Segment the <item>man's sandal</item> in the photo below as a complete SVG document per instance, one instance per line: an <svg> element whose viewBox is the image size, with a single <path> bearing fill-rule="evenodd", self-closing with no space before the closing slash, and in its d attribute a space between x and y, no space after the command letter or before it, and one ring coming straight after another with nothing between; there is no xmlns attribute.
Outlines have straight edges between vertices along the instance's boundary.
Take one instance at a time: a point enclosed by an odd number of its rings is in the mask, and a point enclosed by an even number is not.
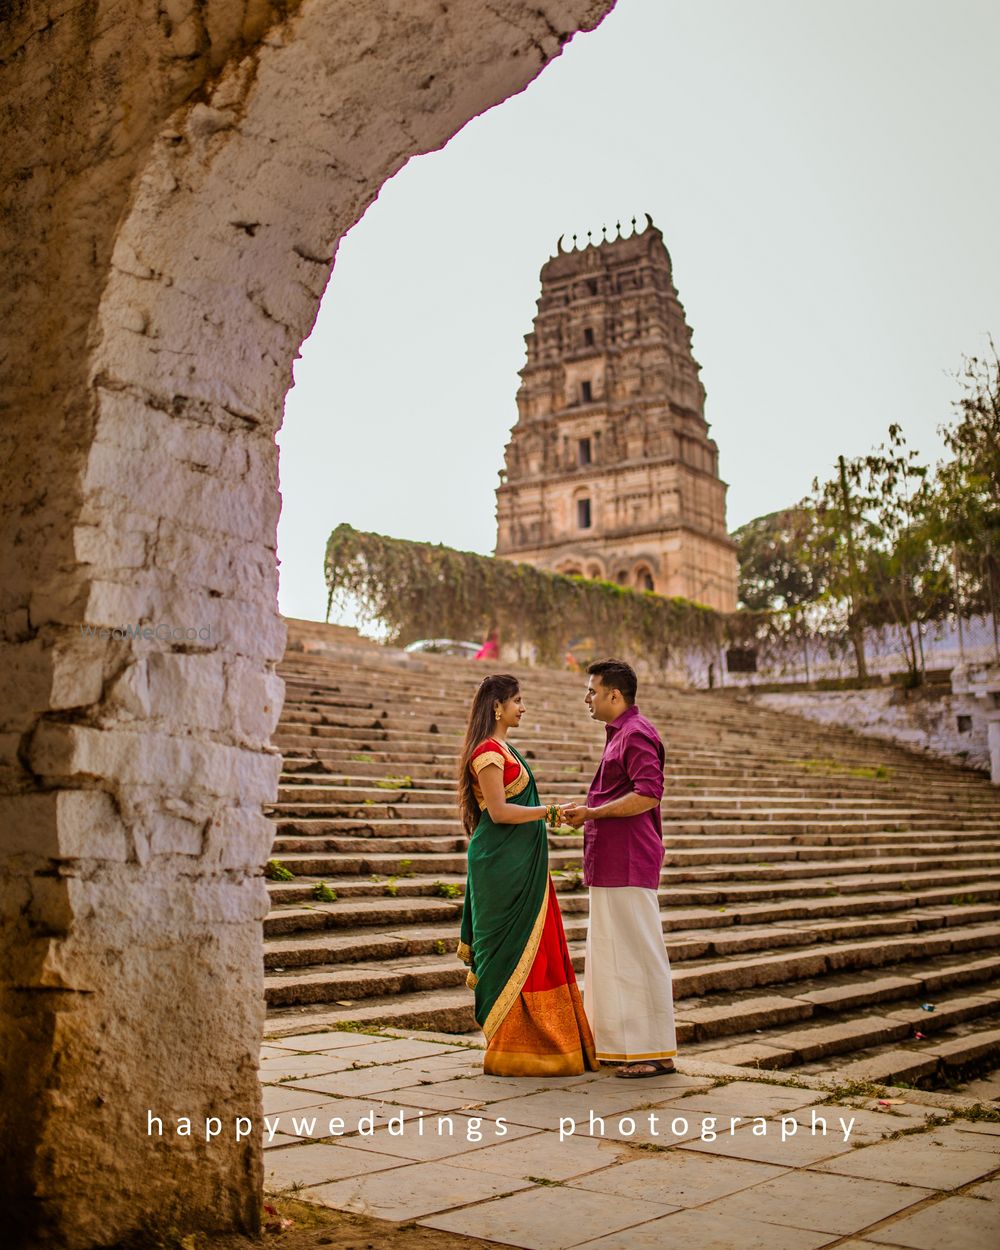
<svg viewBox="0 0 1000 1250"><path fill-rule="evenodd" d="M674 1064L669 1060L669 1066L660 1060L646 1060L626 1064L615 1073L616 1078L629 1079L639 1079L652 1077L663 1074L670 1074L676 1072Z"/></svg>

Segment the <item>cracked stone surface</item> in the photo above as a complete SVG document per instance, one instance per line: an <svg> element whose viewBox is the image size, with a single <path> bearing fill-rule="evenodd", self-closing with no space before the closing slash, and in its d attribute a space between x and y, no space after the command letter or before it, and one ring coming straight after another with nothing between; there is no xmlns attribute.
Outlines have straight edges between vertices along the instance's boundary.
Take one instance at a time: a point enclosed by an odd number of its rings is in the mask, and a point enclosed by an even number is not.
<svg viewBox="0 0 1000 1250"><path fill-rule="evenodd" d="M426 0L329 4L321 0L140 0L26 0L12 8L2 41L4 288L0 333L3 368L0 767L3 1028L0 1034L0 1175L22 1199L6 1208L8 1236L80 1248L119 1239L153 1216L178 1227L255 1228L262 1171L259 1143L226 1139L169 1149L145 1135L147 1109L167 1118L258 1113L257 1050L262 1025L261 924L267 905L261 873L274 833L260 806L275 797L280 759L269 743L284 691L275 670L286 636L276 605L277 452L274 439L297 350L311 328L341 237L412 154L437 149L472 117L524 88L577 30L595 27L614 0L445 5Z"/></svg>

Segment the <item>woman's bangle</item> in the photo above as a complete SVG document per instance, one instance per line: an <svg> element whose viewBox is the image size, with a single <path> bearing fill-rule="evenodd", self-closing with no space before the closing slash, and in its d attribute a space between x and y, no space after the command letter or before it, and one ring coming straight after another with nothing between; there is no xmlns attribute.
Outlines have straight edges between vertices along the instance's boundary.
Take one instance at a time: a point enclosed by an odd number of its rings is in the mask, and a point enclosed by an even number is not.
<svg viewBox="0 0 1000 1250"><path fill-rule="evenodd" d="M557 827L559 823L559 809L557 804L551 804L545 810L545 818L549 826Z"/></svg>

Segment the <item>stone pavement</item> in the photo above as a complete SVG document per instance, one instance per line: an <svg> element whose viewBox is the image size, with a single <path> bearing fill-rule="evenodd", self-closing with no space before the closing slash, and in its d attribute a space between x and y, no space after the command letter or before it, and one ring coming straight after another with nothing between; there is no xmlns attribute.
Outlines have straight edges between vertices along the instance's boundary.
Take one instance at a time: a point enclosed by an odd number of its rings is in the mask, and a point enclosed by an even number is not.
<svg viewBox="0 0 1000 1250"><path fill-rule="evenodd" d="M330 1031L268 1038L261 1052L261 1078L264 1083L265 1188L272 1193L293 1191L297 1200L534 1250L652 1250L687 1242L704 1250L886 1250L991 1250L1000 1243L1000 1115L997 1103L909 1089L884 1089L859 1082L837 1087L817 1076L787 1076L681 1058L677 1074L639 1081L617 1081L609 1070L574 1078L500 1078L484 1076L476 1044L443 1035Z"/></svg>

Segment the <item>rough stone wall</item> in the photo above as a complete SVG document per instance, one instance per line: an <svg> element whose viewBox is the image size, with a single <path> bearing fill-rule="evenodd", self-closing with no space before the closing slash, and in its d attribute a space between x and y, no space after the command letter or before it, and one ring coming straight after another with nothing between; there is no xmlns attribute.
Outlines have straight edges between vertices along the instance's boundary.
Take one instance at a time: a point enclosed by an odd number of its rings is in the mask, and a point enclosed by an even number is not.
<svg viewBox="0 0 1000 1250"><path fill-rule="evenodd" d="M613 0L550 0L546 3L415 0L142 0L25 0L12 6L0 47L3 258L0 598L0 890L3 924L0 952L0 1165L5 1193L5 1234L19 1245L102 1246L142 1227L255 1227L261 1175L259 1136L233 1141L234 1116L259 1114L256 1053L262 1020L260 944L266 901L260 873L272 836L260 805L274 797L280 762L267 745L283 696L274 668L285 642L276 607L275 529L279 506L275 437L296 351L312 324L340 238L410 155L438 147L471 117L526 86L576 29L595 26ZM178 1116L219 1116L228 1130L211 1143L171 1133ZM146 1109L164 1119L164 1141L146 1138ZM126 624L147 626L148 636L114 636Z"/></svg>
<svg viewBox="0 0 1000 1250"><path fill-rule="evenodd" d="M897 688L870 689L849 691L820 691L753 694L753 698L765 706L797 714L821 723L843 726L865 735L897 743L912 750L919 751L989 773L989 754L986 722L981 701L952 693L947 687L931 687L911 692ZM958 727L959 715L969 717L969 729L962 731Z"/></svg>

